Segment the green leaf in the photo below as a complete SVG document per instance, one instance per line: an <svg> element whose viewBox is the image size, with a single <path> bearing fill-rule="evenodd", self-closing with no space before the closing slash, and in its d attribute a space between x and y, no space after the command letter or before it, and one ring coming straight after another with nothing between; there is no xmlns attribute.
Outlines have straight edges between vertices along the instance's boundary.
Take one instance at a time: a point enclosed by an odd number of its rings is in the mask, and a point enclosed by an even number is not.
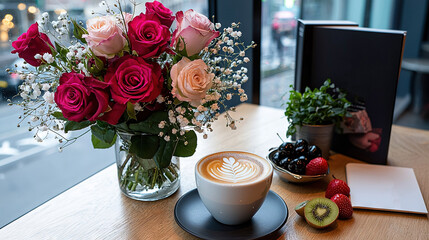
<svg viewBox="0 0 429 240"><path fill-rule="evenodd" d="M87 127L93 124L93 122L87 121L77 122L71 121L67 121L64 126L64 130L66 134L69 131L73 131L82 129Z"/></svg>
<svg viewBox="0 0 429 240"><path fill-rule="evenodd" d="M162 130L158 128L158 124L162 121L167 121L168 119L168 113L163 111L161 112L155 112L150 115L145 121L137 122L139 123L130 124L129 127L132 130L136 132L149 133L153 134L157 134Z"/></svg>
<svg viewBox="0 0 429 240"><path fill-rule="evenodd" d="M116 137L116 133L115 130L108 125L101 121L97 121L97 124L91 126L91 133L99 139L107 143L112 143L113 139L117 138Z"/></svg>
<svg viewBox="0 0 429 240"><path fill-rule="evenodd" d="M105 67L105 65L103 61L98 57L95 55L91 49L89 49L91 54L91 58L94 59L95 64L91 65L89 68L90 73L97 75L101 74Z"/></svg>
<svg viewBox="0 0 429 240"><path fill-rule="evenodd" d="M292 89L291 88L289 98L285 112L285 116L287 117L290 124L287 133L288 136L296 132L296 127L305 124L316 125L320 125L334 123L338 125L347 113L347 109L350 105L350 103L346 98L346 94L340 89L335 87L335 86L328 78L319 89L316 88L312 90L308 87L306 87L304 93L300 93ZM329 93L335 93L335 98Z"/></svg>
<svg viewBox="0 0 429 240"><path fill-rule="evenodd" d="M54 42L56 50L60 55L62 59L66 59L66 55L69 51L68 49L62 46L57 42L56 41Z"/></svg>
<svg viewBox="0 0 429 240"><path fill-rule="evenodd" d="M136 115L134 108L134 106L131 102L127 102L127 106L126 110L129 117L131 119L137 120Z"/></svg>
<svg viewBox="0 0 429 240"><path fill-rule="evenodd" d="M57 52L56 47L55 49L52 45L48 44L49 47L51 51L53 56L55 56Z"/></svg>
<svg viewBox="0 0 429 240"><path fill-rule="evenodd" d="M160 141L158 136L150 135L134 135L131 139L131 145L129 149L129 152L135 154L139 157L144 159L148 159L152 158L159 149Z"/></svg>
<svg viewBox="0 0 429 240"><path fill-rule="evenodd" d="M123 132L132 132L133 130L129 128L128 124L125 122L121 122L123 123L120 123L116 125L115 126L116 129Z"/></svg>
<svg viewBox="0 0 429 240"><path fill-rule="evenodd" d="M91 136L91 140L94 148L97 149L104 149L109 148L114 145L116 141L117 136L115 133L114 137L111 142L106 142L100 139L93 134Z"/></svg>
<svg viewBox="0 0 429 240"><path fill-rule="evenodd" d="M182 59L182 55L176 54L173 58L173 64L177 63L178 62Z"/></svg>
<svg viewBox="0 0 429 240"><path fill-rule="evenodd" d="M72 18L71 22L72 21L74 27L73 31L73 35L79 40L83 43L87 43L85 39L81 36L84 34L88 34L87 30L84 28L74 20Z"/></svg>
<svg viewBox="0 0 429 240"><path fill-rule="evenodd" d="M179 105L181 102L179 99L175 98L173 104L175 105Z"/></svg>
<svg viewBox="0 0 429 240"><path fill-rule="evenodd" d="M57 51L59 51L63 48L57 43L59 42L54 41L54 44Z"/></svg>
<svg viewBox="0 0 429 240"><path fill-rule="evenodd" d="M51 114L51 115L57 119L67 121L67 120L63 115L61 112L55 112Z"/></svg>
<svg viewBox="0 0 429 240"><path fill-rule="evenodd" d="M160 139L160 142L158 150L154 156L154 159L156 163L159 168L164 168L168 167L171 161L176 143L172 141L169 141L167 142L162 139Z"/></svg>
<svg viewBox="0 0 429 240"><path fill-rule="evenodd" d="M95 61L95 64L98 70L101 71L103 68L104 70L104 63L101 59L94 55L93 57Z"/></svg>
<svg viewBox="0 0 429 240"><path fill-rule="evenodd" d="M179 37L178 41L175 47L176 50L179 55L184 56L189 56L187 55L186 44L183 37ZM182 42L183 42L183 49L181 50L179 50L179 47Z"/></svg>
<svg viewBox="0 0 429 240"><path fill-rule="evenodd" d="M185 140L182 140L178 142L174 153L174 156L183 157L187 157L192 156L195 152L197 145L197 137L196 133L192 130L188 131L184 134ZM186 146L184 143L186 141L188 142Z"/></svg>
<svg viewBox="0 0 429 240"><path fill-rule="evenodd" d="M64 62L68 62L67 56L66 56L69 51L69 50L61 46L59 43L55 42L54 42L56 50L58 54L57 57L61 59Z"/></svg>

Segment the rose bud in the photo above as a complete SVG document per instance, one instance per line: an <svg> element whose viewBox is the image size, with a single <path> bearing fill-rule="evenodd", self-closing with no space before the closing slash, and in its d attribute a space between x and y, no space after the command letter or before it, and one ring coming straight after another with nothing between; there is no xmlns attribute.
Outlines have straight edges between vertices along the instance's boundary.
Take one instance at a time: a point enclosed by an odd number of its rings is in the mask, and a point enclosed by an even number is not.
<svg viewBox="0 0 429 240"><path fill-rule="evenodd" d="M29 28L27 32L22 34L16 41L12 42L12 46L16 49L10 53L18 53L19 57L24 59L29 64L36 67L40 66L42 63L42 58L35 59L35 55L38 54L42 56L46 53L52 54L51 47L54 48L50 40L46 34L39 32L37 23L33 23Z"/></svg>

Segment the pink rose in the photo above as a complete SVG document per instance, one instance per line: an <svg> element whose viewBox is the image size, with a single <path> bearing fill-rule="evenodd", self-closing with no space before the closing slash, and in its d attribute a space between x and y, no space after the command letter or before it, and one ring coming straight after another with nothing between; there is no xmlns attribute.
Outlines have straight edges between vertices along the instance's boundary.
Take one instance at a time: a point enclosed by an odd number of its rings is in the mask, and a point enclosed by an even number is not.
<svg viewBox="0 0 429 240"><path fill-rule="evenodd" d="M146 5L146 14L150 14L151 13L156 14L162 24L170 28L175 18L176 17L172 16L173 12L169 9L167 8L161 3L157 1L153 1L155 2L146 2L145 7Z"/></svg>
<svg viewBox="0 0 429 240"><path fill-rule="evenodd" d="M212 81L214 77L214 73L208 73L208 67L203 60L199 59L192 61L185 57L173 66L171 70L170 75L172 79L172 93L175 97L181 101L189 102L192 106L196 107L200 105L201 101L206 95L207 90L212 86Z"/></svg>
<svg viewBox="0 0 429 240"><path fill-rule="evenodd" d="M167 49L170 38L169 28L161 23L160 19L154 13L142 14L134 18L128 25L129 29L128 31L128 35L132 50L135 50L141 57L146 58L157 57Z"/></svg>
<svg viewBox="0 0 429 240"><path fill-rule="evenodd" d="M123 49L127 42L125 37L124 37L121 29L116 23L116 19L112 17L106 16L97 17L87 20L87 28L88 34L83 34L82 36L87 42L89 46L96 56L102 56L108 58L112 58Z"/></svg>
<svg viewBox="0 0 429 240"><path fill-rule="evenodd" d="M214 24L205 16L190 9L183 14L182 10L176 13L177 24L177 28L173 34L173 46L179 47L179 50L183 50L183 39L185 43L188 56L191 56L200 52L203 48L207 47L214 38L218 37L220 33L217 31L215 31Z"/></svg>
<svg viewBox="0 0 429 240"><path fill-rule="evenodd" d="M112 97L117 103L124 104L128 102L134 103L139 102L150 102L157 98L163 87L163 78L160 66L154 62L147 62L142 58L130 55L128 55L119 59L108 68L104 79L110 86Z"/></svg>
<svg viewBox="0 0 429 240"><path fill-rule="evenodd" d="M36 59L33 57L37 54L43 55L45 53L53 54L52 53L50 46L53 48L53 46L47 35L39 32L37 23L33 23L29 28L27 32L22 34L16 41L12 42L12 46L16 49L10 53L18 53L19 57L24 59L28 63L33 66L37 67L42 64L42 59Z"/></svg>
<svg viewBox="0 0 429 240"><path fill-rule="evenodd" d="M60 84L55 93L54 99L57 105L61 110L65 118L69 120L79 122L85 120L94 121L98 119L99 115L105 112L108 107L109 95L107 91L108 86L109 85L92 77L86 77L82 74L71 72L73 73L63 73L59 80Z"/></svg>

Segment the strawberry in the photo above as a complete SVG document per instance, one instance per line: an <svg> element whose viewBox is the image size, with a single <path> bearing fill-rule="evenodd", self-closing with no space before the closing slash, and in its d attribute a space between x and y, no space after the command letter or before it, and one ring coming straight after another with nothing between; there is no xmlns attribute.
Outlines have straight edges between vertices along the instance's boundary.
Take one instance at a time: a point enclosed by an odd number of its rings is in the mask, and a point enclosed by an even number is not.
<svg viewBox="0 0 429 240"><path fill-rule="evenodd" d="M342 219L348 219L352 217L353 211L353 210L350 199L346 196L343 194L335 194L331 199L332 201L336 203L339 209L339 218Z"/></svg>
<svg viewBox="0 0 429 240"><path fill-rule="evenodd" d="M348 197L350 196L350 189L348 185L343 181L339 179L335 179L335 176L334 178L328 185L325 195L326 198L330 198L334 196L334 195L338 193L343 194Z"/></svg>
<svg viewBox="0 0 429 240"><path fill-rule="evenodd" d="M318 157L313 159L306 165L305 175L318 175L326 173L328 170L328 165L327 161L323 158L322 157Z"/></svg>

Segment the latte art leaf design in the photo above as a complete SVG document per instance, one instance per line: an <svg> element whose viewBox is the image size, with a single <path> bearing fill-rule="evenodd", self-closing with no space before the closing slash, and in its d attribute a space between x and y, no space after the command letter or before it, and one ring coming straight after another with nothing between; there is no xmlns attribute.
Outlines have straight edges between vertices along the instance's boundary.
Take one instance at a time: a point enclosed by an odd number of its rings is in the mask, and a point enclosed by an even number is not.
<svg viewBox="0 0 429 240"><path fill-rule="evenodd" d="M242 160L237 160L232 157L227 158L225 157L223 161L219 160L212 161L207 167L210 175L214 178L222 181L231 182L235 183L248 181L257 176L259 171L259 167L254 163L250 161Z"/></svg>

